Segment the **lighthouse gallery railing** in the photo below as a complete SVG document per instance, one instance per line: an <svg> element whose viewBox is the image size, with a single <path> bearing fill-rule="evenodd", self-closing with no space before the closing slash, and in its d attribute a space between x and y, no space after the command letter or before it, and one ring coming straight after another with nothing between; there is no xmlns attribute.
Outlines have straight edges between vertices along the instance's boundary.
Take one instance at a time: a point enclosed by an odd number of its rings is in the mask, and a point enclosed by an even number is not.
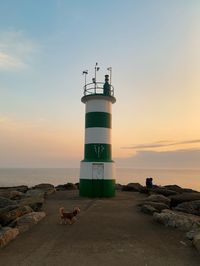
<svg viewBox="0 0 200 266"><path fill-rule="evenodd" d="M102 82L97 82L95 83L89 83L84 86L84 96L91 95L96 95L94 94L101 95L105 95L104 88L103 89L104 83ZM110 89L109 96L114 96L114 88L111 84L110 86Z"/></svg>

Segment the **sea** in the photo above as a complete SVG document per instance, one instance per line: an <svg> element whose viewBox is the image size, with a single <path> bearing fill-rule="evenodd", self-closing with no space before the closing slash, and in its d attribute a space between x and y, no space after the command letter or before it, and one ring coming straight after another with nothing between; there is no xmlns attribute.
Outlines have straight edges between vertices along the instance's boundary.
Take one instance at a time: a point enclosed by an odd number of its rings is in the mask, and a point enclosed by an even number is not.
<svg viewBox="0 0 200 266"><path fill-rule="evenodd" d="M157 185L167 185L176 184L182 187L187 188L191 188L200 191L200 169L195 170L187 169L145 169L123 168L116 168L116 183L119 183L123 185L133 182L137 182L143 185L145 184L145 180L148 176L153 178L153 183ZM70 182L74 183L79 182L79 168L0 168L0 187L11 186L26 185L30 187L40 183L50 183L54 185L63 184Z"/></svg>

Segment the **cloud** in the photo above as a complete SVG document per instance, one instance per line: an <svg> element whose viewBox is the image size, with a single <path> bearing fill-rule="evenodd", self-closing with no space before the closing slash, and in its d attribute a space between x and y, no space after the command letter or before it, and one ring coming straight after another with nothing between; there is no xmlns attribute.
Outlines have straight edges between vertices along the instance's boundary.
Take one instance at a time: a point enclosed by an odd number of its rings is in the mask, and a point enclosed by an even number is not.
<svg viewBox="0 0 200 266"><path fill-rule="evenodd" d="M25 68L29 65L33 58L34 52L38 51L39 47L35 42L26 36L24 32L19 30L15 31L14 30L10 30L6 32L0 32L0 70L20 70Z"/></svg>
<svg viewBox="0 0 200 266"><path fill-rule="evenodd" d="M194 140L178 141L180 142L172 141L167 141L165 140L152 143L147 144L143 144L135 145L131 146L121 147L121 149L132 149L137 151L147 149L156 148L160 148L174 146L182 145L187 144L198 144L200 143L200 139L194 139Z"/></svg>
<svg viewBox="0 0 200 266"><path fill-rule="evenodd" d="M173 141L163 140L151 143L135 145L132 146L122 147L122 149L128 149L132 150L134 154L132 156L125 158L120 158L116 159L116 163L117 162L124 167L143 168L168 168L166 169L175 168L183 168L194 169L192 168L199 169L200 167L199 163L200 161L200 139L189 139L191 140L177 141Z"/></svg>
<svg viewBox="0 0 200 266"><path fill-rule="evenodd" d="M196 140L192 140L179 142L176 144L187 144L200 143L200 139L194 139Z"/></svg>
<svg viewBox="0 0 200 266"><path fill-rule="evenodd" d="M186 169L184 168L191 169L199 169L200 167L199 163L200 161L200 149L196 149L192 148L194 149L182 149L174 151L166 151L162 152L150 151L140 151L138 152L133 156L126 158L117 158L115 159L116 163L120 166L126 167L141 168L152 168L156 169L158 168L175 169L179 168Z"/></svg>
<svg viewBox="0 0 200 266"><path fill-rule="evenodd" d="M0 69L8 70L11 69L20 69L26 67L26 64L20 60L20 59L5 53L0 52Z"/></svg>

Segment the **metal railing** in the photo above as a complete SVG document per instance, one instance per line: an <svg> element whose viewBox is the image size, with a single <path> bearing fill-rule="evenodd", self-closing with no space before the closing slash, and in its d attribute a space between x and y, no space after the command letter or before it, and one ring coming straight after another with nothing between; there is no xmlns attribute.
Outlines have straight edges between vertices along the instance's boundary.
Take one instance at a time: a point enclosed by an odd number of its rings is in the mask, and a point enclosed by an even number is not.
<svg viewBox="0 0 200 266"><path fill-rule="evenodd" d="M91 95L99 95L114 96L114 88L111 84L110 86L110 89L109 94L108 94L104 92L104 87L103 89L104 83L102 82L98 82L94 83L89 83L84 86L84 96Z"/></svg>

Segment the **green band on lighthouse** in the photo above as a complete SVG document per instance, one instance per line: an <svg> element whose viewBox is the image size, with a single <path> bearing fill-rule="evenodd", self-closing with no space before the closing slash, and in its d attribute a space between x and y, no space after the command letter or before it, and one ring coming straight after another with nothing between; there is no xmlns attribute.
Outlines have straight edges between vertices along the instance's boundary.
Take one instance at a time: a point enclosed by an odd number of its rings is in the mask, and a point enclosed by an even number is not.
<svg viewBox="0 0 200 266"><path fill-rule="evenodd" d="M80 179L80 196L93 197L111 197L115 196L115 180L112 179L108 180L94 180Z"/></svg>
<svg viewBox="0 0 200 266"><path fill-rule="evenodd" d="M92 144L85 144L85 150L84 157L84 161L98 162L102 161L103 162L111 162L112 160L111 148L111 144L108 144L94 143Z"/></svg>
<svg viewBox="0 0 200 266"><path fill-rule="evenodd" d="M85 120L85 128L94 127L100 127L111 128L111 114L104 112L88 112L90 113L86 113Z"/></svg>

